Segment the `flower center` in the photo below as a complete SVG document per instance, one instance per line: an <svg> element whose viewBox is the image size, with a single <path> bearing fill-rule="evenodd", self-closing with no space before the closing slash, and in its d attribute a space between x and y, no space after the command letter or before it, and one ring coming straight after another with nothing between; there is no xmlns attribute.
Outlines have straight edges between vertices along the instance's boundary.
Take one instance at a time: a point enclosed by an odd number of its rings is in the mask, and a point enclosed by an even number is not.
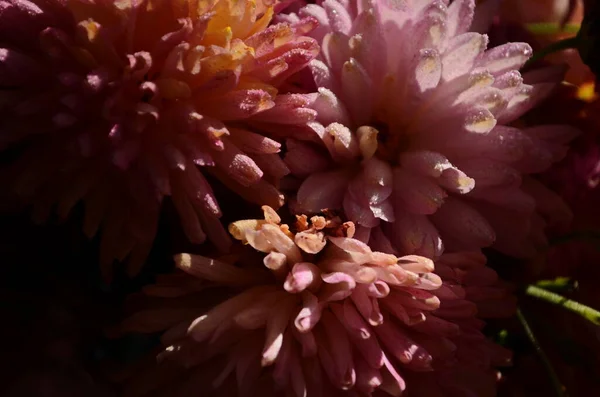
<svg viewBox="0 0 600 397"><path fill-rule="evenodd" d="M388 123L375 120L370 125L378 131L377 138L377 145L376 156L380 159L392 164L397 164L399 154L409 149L410 140L408 135L397 129L391 129Z"/></svg>

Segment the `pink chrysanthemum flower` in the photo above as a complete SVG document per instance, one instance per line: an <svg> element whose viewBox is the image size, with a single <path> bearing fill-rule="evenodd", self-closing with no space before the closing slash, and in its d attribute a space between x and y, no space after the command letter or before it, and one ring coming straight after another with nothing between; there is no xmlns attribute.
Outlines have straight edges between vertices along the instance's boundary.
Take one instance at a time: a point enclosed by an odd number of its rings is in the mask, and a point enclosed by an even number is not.
<svg viewBox="0 0 600 397"><path fill-rule="evenodd" d="M406 389L411 396L433 396L424 391L470 387L464 378L452 382L449 372L459 368L487 375L501 354L479 333L483 323L475 318L478 306L467 299L505 299L504 290L494 287L495 273L485 267L485 258L480 254L449 255L441 266L446 278L445 283L435 274L432 260L417 256L400 257L373 251L365 244L353 238L354 224L337 224L321 216L299 218L295 230L280 224L280 217L270 207L264 207L265 220L246 220L233 223L230 227L233 236L265 254L257 258L247 255L217 260L195 255L182 254L175 257L177 266L194 277L176 274L145 290L146 295L173 298L156 302L123 323L122 331L151 332L168 329L161 340L169 347L162 353L163 367L155 368L156 375L144 374L130 385L129 396L140 396L152 391L153 395L186 396L194 390L203 390L204 395L233 396L369 396L378 394L399 395ZM174 362L188 370L173 367Z"/></svg>
<svg viewBox="0 0 600 397"><path fill-rule="evenodd" d="M531 181L526 175L539 172L564 155L566 148L562 145L574 135L573 129L563 126L547 126L519 129L511 123L546 96L558 80L551 69L532 73L525 84L518 70L531 55L531 48L526 43L510 43L488 50L486 35L468 32L474 13L475 0L442 0L358 1L327 0L306 7L286 18L291 22L310 15L321 25L311 33L321 44L322 53L310 66L318 91L308 95L319 117L311 126L318 136L317 143L288 139L285 161L294 175L304 179L297 193L296 210L301 213L315 213L325 208L343 209L348 218L357 224L357 237L366 242L375 227L403 254L418 254L433 258L441 254L444 246L453 250L471 250L492 245L503 252L515 255L531 255L536 247L545 243L543 231L545 221L536 211L536 205L553 194Z"/></svg>
<svg viewBox="0 0 600 397"><path fill-rule="evenodd" d="M289 171L278 155L280 144L260 133L275 128L272 124L285 123L285 114L303 106L302 99L292 95L277 95L277 86L291 74L305 66L319 51L314 39L301 36L313 27L313 20L268 26L273 16L272 1L196 0L169 1L39 0L0 0L0 148L14 147L20 154L8 173L20 197L35 204L35 218L45 219L55 204L60 215L66 216L77 201L84 200L86 208L84 231L90 237L103 227L102 263L129 258L137 264L146 256L154 237L162 198L171 196L190 241L202 243L207 235L220 247L228 246L228 236L218 221L221 211L204 173L210 173L230 189L252 202L280 206L283 198L277 189L277 181ZM308 108L303 114L309 120L315 112ZM261 128L251 129L252 122Z"/></svg>

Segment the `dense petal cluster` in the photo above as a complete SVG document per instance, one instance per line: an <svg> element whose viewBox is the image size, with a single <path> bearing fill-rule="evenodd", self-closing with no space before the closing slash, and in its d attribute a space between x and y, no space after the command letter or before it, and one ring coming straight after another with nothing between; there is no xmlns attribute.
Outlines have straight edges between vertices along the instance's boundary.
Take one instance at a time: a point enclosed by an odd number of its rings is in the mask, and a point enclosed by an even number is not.
<svg viewBox="0 0 600 397"><path fill-rule="evenodd" d="M538 270L546 277L569 276L579 281L580 290L587 288L595 292L595 278L585 274L595 269L599 259L595 236L600 222L600 213L597 208L600 197L600 124L600 102L594 92L594 83L578 88L571 86L565 86L560 95L547 102L533 112L530 117L536 119L551 117L572 123L584 132L571 143L569 152L564 159L539 176L545 185L556 191L573 210L573 221L566 227L550 231L550 236L560 242L539 256Z"/></svg>
<svg viewBox="0 0 600 397"><path fill-rule="evenodd" d="M433 355L433 372L411 373L406 383L419 391L415 395L426 397L461 396L496 396L498 372L493 368L510 364L511 352L497 345L483 335L482 330L485 324L482 318L498 318L511 316L515 312L516 300L507 287L502 284L493 270L486 266L486 257L478 252L463 252L442 255L435 263L435 272L443 279L443 287L433 292L440 300L440 308L431 313L435 316L429 324L417 325L421 331L427 334L430 344L424 347Z"/></svg>
<svg viewBox="0 0 600 397"><path fill-rule="evenodd" d="M84 230L89 237L103 227L102 255L104 264L130 256L137 264L144 259L154 238L162 197L171 196L188 237L194 243L203 242L207 236L222 248L230 243L218 220L222 212L204 173L209 173L250 202L280 206L283 198L277 189L277 181L289 171L278 155L280 143L261 135L286 118L281 115L303 107L302 99L293 95L278 95L279 84L315 57L319 49L314 39L301 36L315 25L311 18L292 24L269 25L274 12L270 2L222 0L200 1L139 0L135 1L71 0L0 0L0 146L16 159L5 175L23 201L35 203L35 218L45 219L55 204L60 215L65 217L79 200L85 201L86 211ZM307 108L303 116L311 120L315 112Z"/></svg>
<svg viewBox="0 0 600 397"><path fill-rule="evenodd" d="M354 225L334 223L323 216L299 217L295 229L280 224L280 218L270 207L264 207L265 219L237 221L229 227L232 235L262 253L262 260L245 254L233 262L186 254L176 256L176 265L196 278L175 275L146 290L147 295L175 297L172 303L163 303L136 314L123 324L123 331L153 332L168 328L162 339L168 347L161 356L167 362L175 362L189 369L184 378L162 384L164 395L185 395L192 390L203 389L206 395L262 395L325 396L346 395L369 396L376 392L398 395L404 390L415 396L458 395L441 392L470 387L466 379L453 381L448 371L467 369L488 375L492 366L507 358L480 333L483 323L476 318L477 306L474 301L505 300L506 291L495 286L496 274L485 266L485 257L476 253L447 255L440 263L445 282L435 273L432 260L417 256L400 257L371 250L367 245L352 237ZM148 374L130 388L130 395L145 395L148 390ZM173 373L182 376L180 370Z"/></svg>
<svg viewBox="0 0 600 397"><path fill-rule="evenodd" d="M158 362L152 357L151 372L141 371L125 388L128 397L208 395L212 396L329 396L494 397L498 375L495 368L510 362L511 354L484 336L482 318L511 316L515 308L515 297L488 266L480 248L491 246L512 256L531 256L546 243L545 228L570 218L569 208L535 176L565 156L567 144L578 132L567 125L537 125L523 116L553 91L563 72L557 67L519 74L533 49L526 43L507 43L488 50L488 36L479 33L491 20L496 1L485 2L482 13L475 15L475 0L15 0L0 0L0 179L9 197L34 208L34 217L41 222L55 211L64 219L80 201L85 206L84 233L91 238L101 230L101 261L108 276L112 262L130 259L130 273L135 273L152 247L164 198L171 199L188 240L195 244L212 241L203 254L176 254L177 273L162 276L130 302L140 305L117 332L163 332ZM585 196L598 185L598 150L586 152L567 158L568 168L557 167L557 179L578 174L563 196ZM262 205L264 219L247 219L231 223L228 235L221 223L221 191L240 196L247 203ZM275 210L284 205L283 191L292 193L286 216L297 216L287 225Z"/></svg>
<svg viewBox="0 0 600 397"><path fill-rule="evenodd" d="M554 69L533 72L524 78L518 71L531 54L531 48L526 43L509 43L487 50L488 36L468 31L474 12L475 0L447 0L359 1L324 0L317 5L311 4L285 18L291 22L310 15L319 21L319 27L310 34L323 46L320 56L309 65L318 91L307 95L318 114L317 120L309 124L318 136L317 141L288 139L285 160L292 173L303 180L297 192L297 212L314 213L326 208L343 209L348 219L357 224L357 234L364 242L378 228L400 253L438 257L445 247L454 250L472 250L492 245L503 252L520 256L533 255L537 247L546 243L543 230L547 220L539 211L539 203L554 197L550 191L531 180L528 175L542 171L566 154L565 143L575 135L574 129L564 126L544 126L520 129L513 122L546 96L559 80Z"/></svg>

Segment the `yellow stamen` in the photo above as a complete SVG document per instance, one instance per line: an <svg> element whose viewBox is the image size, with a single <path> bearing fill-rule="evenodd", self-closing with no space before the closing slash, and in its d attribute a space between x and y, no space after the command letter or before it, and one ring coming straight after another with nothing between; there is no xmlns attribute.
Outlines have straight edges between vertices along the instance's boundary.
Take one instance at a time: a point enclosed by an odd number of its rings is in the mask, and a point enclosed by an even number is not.
<svg viewBox="0 0 600 397"><path fill-rule="evenodd" d="M598 96L595 91L595 83L593 82L588 82L584 83L578 88L577 93L577 97L582 100L587 102L591 102L597 99L599 97Z"/></svg>

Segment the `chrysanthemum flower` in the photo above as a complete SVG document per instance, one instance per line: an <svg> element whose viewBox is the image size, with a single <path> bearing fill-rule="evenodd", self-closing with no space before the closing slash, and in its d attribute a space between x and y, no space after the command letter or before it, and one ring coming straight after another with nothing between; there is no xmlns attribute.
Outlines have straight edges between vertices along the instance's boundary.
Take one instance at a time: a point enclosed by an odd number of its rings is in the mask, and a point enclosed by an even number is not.
<svg viewBox="0 0 600 397"><path fill-rule="evenodd" d="M137 264L146 256L154 237L162 198L171 196L189 240L198 244L208 237L221 247L229 245L228 236L218 221L221 211L204 173L209 172L229 188L249 201L279 206L283 200L275 185L289 171L279 157L280 144L260 134L278 123L294 123L286 115L300 112L305 119L313 118L314 110L302 111L303 99L290 95L277 95L277 85L316 56L318 48L314 40L301 35L312 29L314 20L268 26L273 16L272 2L223 0L197 1L140 0L136 1L70 0L0 0L0 148L14 148L16 161L7 173L20 197L35 204L35 218L45 219L55 204L60 215L65 217L77 201L84 200L86 208L84 231L90 237L101 227L104 231L101 249L103 264L128 257ZM252 121L261 129L251 129Z"/></svg>
<svg viewBox="0 0 600 397"><path fill-rule="evenodd" d="M244 255L237 259L216 260L201 256L182 254L174 258L178 267L195 278L176 273L144 291L147 295L172 299L153 300L153 305L129 318L123 325L122 331L153 332L168 329L161 340L168 346L161 357L167 367L159 367L155 375L142 374L139 383L132 382L129 395L144 395L150 390L172 396L188 395L192 390L202 390L205 395L260 396L368 396L381 392L397 396L405 389L413 396L435 396L427 391L470 387L465 380L451 381L448 371L463 369L488 375L493 360L500 356L480 332L482 322L476 319L477 307L474 301L505 300L504 290L494 287L495 273L484 266L485 258L480 254L457 254L447 257L441 266L446 282L433 272L435 266L431 260L417 256L400 257L371 250L367 245L353 238L354 227L351 223L339 224L320 216L299 218L294 230L280 223L280 217L269 207L263 207L266 219L237 221L229 227L232 235L262 253L262 258ZM174 362L187 370L169 368ZM424 373L435 374L431 380Z"/></svg>
<svg viewBox="0 0 600 397"><path fill-rule="evenodd" d="M304 180L297 193L296 210L301 213L315 213L325 208L343 209L348 219L357 224L357 235L365 242L376 228L401 253L438 257L445 246L453 250L471 250L492 245L503 252L515 255L531 255L536 247L545 243L543 231L545 221L535 206L553 196L549 191L529 180L526 175L539 172L564 155L566 149L562 144L574 135L572 127L546 126L523 129L516 128L512 122L546 96L558 80L551 70L532 72L527 85L518 70L531 55L529 44L509 43L486 51L487 35L468 32L474 12L474 0L447 0L367 1L346 1L326 0L317 5L308 5L296 14L288 16L290 22L309 15L318 19L320 26L311 33L322 45L321 56L310 65L318 91L308 95L318 113L317 121L310 124L319 138L318 143L289 139L285 159L292 173Z"/></svg>

